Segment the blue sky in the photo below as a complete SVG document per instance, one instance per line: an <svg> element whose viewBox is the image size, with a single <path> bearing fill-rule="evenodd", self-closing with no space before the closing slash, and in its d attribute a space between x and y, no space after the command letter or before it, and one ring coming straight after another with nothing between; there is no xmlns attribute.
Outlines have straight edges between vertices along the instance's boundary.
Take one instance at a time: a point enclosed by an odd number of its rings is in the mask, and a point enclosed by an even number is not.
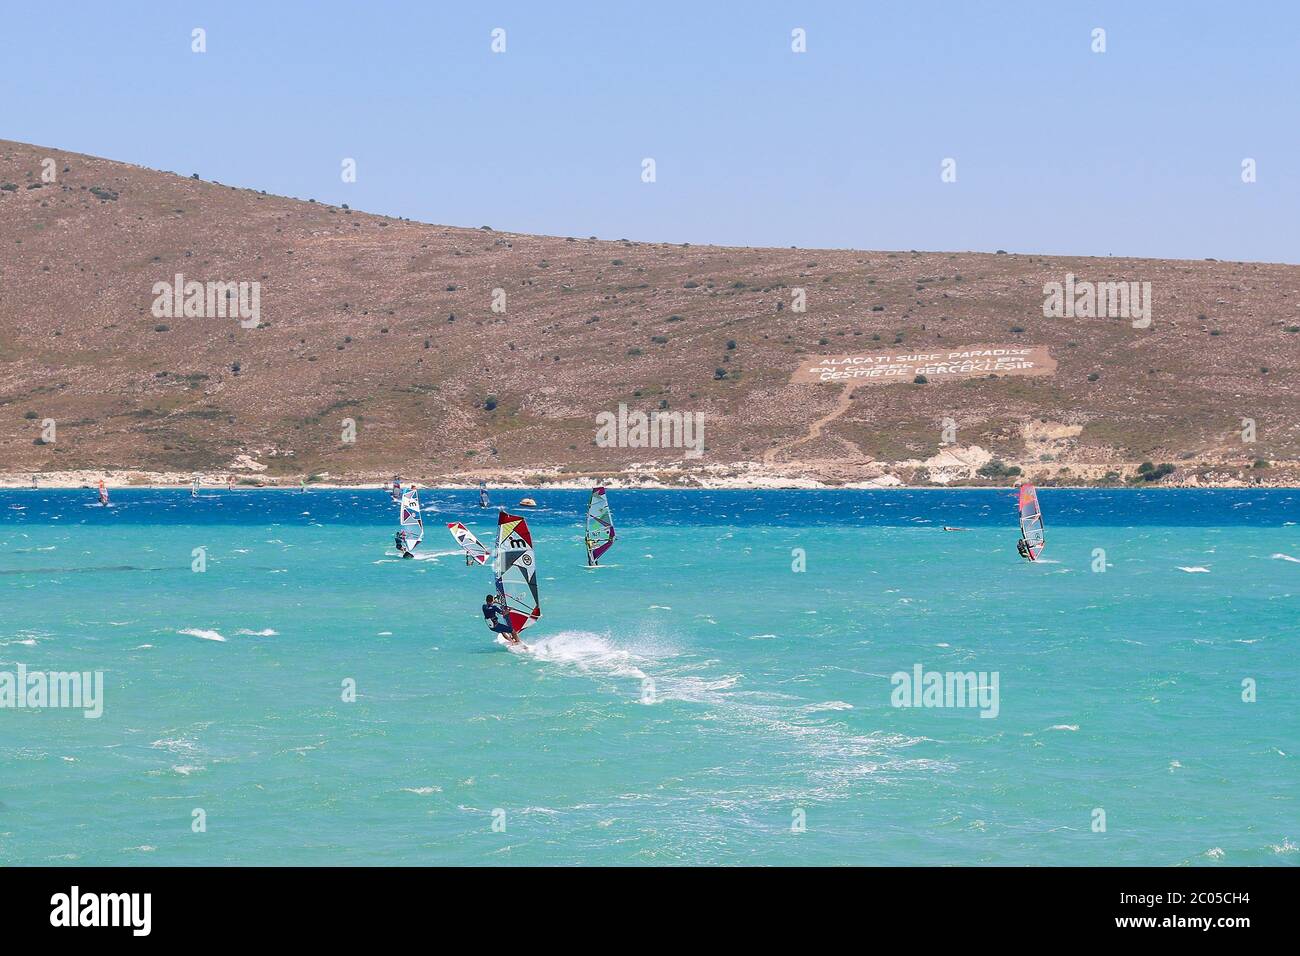
<svg viewBox="0 0 1300 956"><path fill-rule="evenodd" d="M283 194L432 222L561 235L740 245L1031 252L1300 262L1300 4L1285 2L674 2L539 3L137 2L110 5L75 1L59 5L7 4L0 25L0 137L92 154ZM208 53L190 53L192 28L206 28ZM957 182L941 183L940 164L948 156L957 160ZM807 30L808 53L790 52L790 32ZM342 158L357 159L358 182L341 182ZM491 53L491 30L506 29L507 53ZM1241 182L1241 161L1256 159L1258 182ZM1107 53L1090 51L1094 27L1106 29ZM640 181L645 156L657 161L657 182Z"/></svg>

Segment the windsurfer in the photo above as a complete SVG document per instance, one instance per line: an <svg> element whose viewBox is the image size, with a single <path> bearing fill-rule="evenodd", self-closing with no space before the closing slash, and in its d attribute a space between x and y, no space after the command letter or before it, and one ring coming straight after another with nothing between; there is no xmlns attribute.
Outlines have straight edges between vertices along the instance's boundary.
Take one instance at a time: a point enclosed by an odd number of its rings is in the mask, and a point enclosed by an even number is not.
<svg viewBox="0 0 1300 956"><path fill-rule="evenodd" d="M485 602L482 608L482 612L490 629L494 632L502 635L509 643L514 644L519 642L519 638L508 622L508 615L503 607L497 604L497 595L490 594L485 597ZM501 615L506 615L507 620L498 620Z"/></svg>
<svg viewBox="0 0 1300 956"><path fill-rule="evenodd" d="M1025 540L1022 536L1017 542L1017 548L1021 557L1027 559L1031 559L1029 548Z"/></svg>
<svg viewBox="0 0 1300 956"><path fill-rule="evenodd" d="M404 558L413 558L414 556L411 550L408 550L408 542L406 530L398 530L395 535L395 544L398 551Z"/></svg>

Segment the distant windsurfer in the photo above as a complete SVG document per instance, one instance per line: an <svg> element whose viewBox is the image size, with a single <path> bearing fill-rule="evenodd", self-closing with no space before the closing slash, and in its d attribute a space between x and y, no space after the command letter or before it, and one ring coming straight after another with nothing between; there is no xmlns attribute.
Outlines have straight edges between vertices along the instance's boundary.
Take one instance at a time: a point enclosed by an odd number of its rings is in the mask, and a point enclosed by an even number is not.
<svg viewBox="0 0 1300 956"><path fill-rule="evenodd" d="M605 487L597 484L592 490L589 498L585 522L585 545L587 557L587 567L598 567L600 558L613 546L616 535Z"/></svg>
<svg viewBox="0 0 1300 956"><path fill-rule="evenodd" d="M1033 483L1025 482L1018 487L1018 501L1020 536L1017 545L1017 550L1023 559L1033 562L1037 561L1045 545L1045 535L1041 510Z"/></svg>
<svg viewBox="0 0 1300 956"><path fill-rule="evenodd" d="M520 641L518 636L508 622L508 614L505 608L497 603L497 595L489 594L485 596L485 602L482 608L482 612L490 629L494 632L500 634L511 644L518 644ZM503 615L507 620L499 620Z"/></svg>
<svg viewBox="0 0 1300 956"><path fill-rule="evenodd" d="M488 494L485 482L481 481L478 488L479 496L479 508L488 508L489 502Z"/></svg>

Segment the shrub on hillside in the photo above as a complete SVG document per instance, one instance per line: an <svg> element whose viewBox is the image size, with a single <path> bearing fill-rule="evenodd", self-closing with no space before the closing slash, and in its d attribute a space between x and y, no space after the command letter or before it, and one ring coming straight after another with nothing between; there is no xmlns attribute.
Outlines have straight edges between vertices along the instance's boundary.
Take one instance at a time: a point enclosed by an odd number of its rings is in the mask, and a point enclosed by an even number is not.
<svg viewBox="0 0 1300 956"><path fill-rule="evenodd" d="M1009 466L998 459L994 459L977 469L977 476L994 479L1018 476L1022 470L1017 466Z"/></svg>

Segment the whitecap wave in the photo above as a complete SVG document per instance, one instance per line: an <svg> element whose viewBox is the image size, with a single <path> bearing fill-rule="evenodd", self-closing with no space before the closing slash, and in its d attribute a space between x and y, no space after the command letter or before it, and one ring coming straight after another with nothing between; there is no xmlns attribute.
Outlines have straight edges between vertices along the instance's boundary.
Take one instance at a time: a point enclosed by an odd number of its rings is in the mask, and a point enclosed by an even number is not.
<svg viewBox="0 0 1300 956"><path fill-rule="evenodd" d="M225 642L227 639L216 630L195 628L188 628L177 631L179 634L193 636L206 640L221 642Z"/></svg>

